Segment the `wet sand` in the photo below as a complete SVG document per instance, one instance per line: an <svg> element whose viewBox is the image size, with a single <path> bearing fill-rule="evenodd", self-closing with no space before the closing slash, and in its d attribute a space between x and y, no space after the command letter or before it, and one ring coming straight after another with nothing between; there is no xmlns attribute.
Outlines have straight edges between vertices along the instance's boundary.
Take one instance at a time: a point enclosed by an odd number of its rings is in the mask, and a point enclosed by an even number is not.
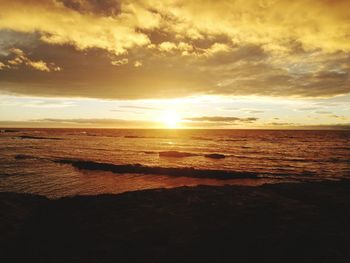
<svg viewBox="0 0 350 263"><path fill-rule="evenodd" d="M239 186L203 186L148 190L112 195L83 196L67 197L54 200L32 195L9 193L0 193L0 253L5 262L241 262L350 262L350 181L332 182L298 183L267 185L257 187Z"/></svg>

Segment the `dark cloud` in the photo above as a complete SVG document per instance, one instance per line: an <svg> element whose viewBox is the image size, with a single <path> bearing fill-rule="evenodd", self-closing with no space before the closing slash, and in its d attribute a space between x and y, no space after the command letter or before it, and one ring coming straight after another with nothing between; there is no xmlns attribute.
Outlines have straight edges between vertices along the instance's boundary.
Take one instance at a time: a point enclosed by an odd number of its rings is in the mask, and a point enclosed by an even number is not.
<svg viewBox="0 0 350 263"><path fill-rule="evenodd" d="M206 57L202 57L201 63L210 67L215 66L223 67L224 68L231 65L233 69L237 63L247 62L256 63L264 60L268 58L268 54L259 46L255 45L248 45L246 46L232 47L232 49L228 50L219 51L215 54L211 54L210 56ZM228 44L229 48L232 45ZM216 43L222 43L221 41ZM208 49L210 50L210 46Z"/></svg>
<svg viewBox="0 0 350 263"><path fill-rule="evenodd" d="M92 50L85 52L80 52L69 46L51 46L37 42L37 46L23 49L26 54L30 54L31 59L35 61L49 61L63 69L59 72L53 72L45 75L41 72L35 72L22 68L12 70L4 68L0 72L0 89L12 93L42 96L56 96L122 99L161 98L181 97L199 94L246 95L316 97L326 97L350 93L350 82L348 74L335 74L331 72L335 69L326 67L322 72L310 73L306 72L298 73L289 72L287 65L285 68L271 64L265 54L257 53L252 61L249 52L242 52L247 55L247 59L241 54L230 62L226 60L221 63L219 58L214 62L215 54L207 58L203 57L199 58L182 56L162 56L151 50L136 49L128 54L129 63L116 67L111 64L111 56L103 50ZM228 57L235 57L234 53L240 53L240 48L228 52ZM142 61L142 66L134 68L135 61ZM7 58L0 56L0 62L6 62Z"/></svg>
<svg viewBox="0 0 350 263"><path fill-rule="evenodd" d="M69 46L52 47L44 44L40 44L35 48L31 50L31 56L33 60L40 59L47 61L53 61L63 69L62 71L44 75L39 72L31 72L22 67L15 70L0 70L0 89L13 93L42 96L50 96L83 97L123 99L156 98L165 98L186 96L195 93L200 93L205 91L206 82L209 81L209 77L202 76L202 73L194 68L189 63L181 64L181 60L167 58L150 55L146 57L142 67L135 68L133 62L140 59L140 53L132 54L128 64L117 67L111 65L111 60L109 54L101 50L92 50L86 53L80 52ZM26 53L30 51L25 50Z"/></svg>
<svg viewBox="0 0 350 263"><path fill-rule="evenodd" d="M120 1L116 0L58 0L61 2L67 7L76 11L83 13L90 13L110 16L114 16L120 14L121 10Z"/></svg>
<svg viewBox="0 0 350 263"><path fill-rule="evenodd" d="M39 40L39 35L37 32L29 34L30 33L24 33L7 30L0 30L0 60L2 56L3 57L7 57L10 53L10 50L15 47L22 49L24 47L28 49L35 47Z"/></svg>

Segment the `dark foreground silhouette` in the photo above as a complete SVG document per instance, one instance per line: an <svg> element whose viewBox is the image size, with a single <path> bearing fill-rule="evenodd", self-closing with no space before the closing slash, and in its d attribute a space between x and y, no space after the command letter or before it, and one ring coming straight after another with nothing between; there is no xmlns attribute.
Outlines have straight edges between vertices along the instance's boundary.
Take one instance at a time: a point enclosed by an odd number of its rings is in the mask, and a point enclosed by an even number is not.
<svg viewBox="0 0 350 263"><path fill-rule="evenodd" d="M206 186L177 188L168 190L162 189L133 192L116 195L80 196L51 200L38 196L9 193L0 193L0 249L2 262L239 262L350 262L350 181L334 182L267 185L259 187L228 186L220 187Z"/></svg>

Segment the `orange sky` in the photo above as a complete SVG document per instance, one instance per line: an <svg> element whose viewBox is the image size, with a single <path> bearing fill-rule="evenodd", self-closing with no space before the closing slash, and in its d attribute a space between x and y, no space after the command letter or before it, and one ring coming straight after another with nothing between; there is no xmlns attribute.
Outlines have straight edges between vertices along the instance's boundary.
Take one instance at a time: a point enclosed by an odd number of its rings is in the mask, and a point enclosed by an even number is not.
<svg viewBox="0 0 350 263"><path fill-rule="evenodd" d="M350 126L350 2L345 0L256 0L216 1L182 0L147 0L141 1L105 0L0 0L0 126L63 127L143 127L262 128L332 127L344 129Z"/></svg>

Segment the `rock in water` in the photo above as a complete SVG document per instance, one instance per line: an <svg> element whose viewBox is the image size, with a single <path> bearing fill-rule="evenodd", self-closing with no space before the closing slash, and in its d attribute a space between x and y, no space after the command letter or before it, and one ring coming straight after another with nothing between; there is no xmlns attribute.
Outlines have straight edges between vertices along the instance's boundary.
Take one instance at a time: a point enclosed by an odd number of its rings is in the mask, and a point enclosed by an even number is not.
<svg viewBox="0 0 350 263"><path fill-rule="evenodd" d="M221 154L213 153L215 154L209 154L203 155L207 158L218 159L222 159L226 157L225 155Z"/></svg>

